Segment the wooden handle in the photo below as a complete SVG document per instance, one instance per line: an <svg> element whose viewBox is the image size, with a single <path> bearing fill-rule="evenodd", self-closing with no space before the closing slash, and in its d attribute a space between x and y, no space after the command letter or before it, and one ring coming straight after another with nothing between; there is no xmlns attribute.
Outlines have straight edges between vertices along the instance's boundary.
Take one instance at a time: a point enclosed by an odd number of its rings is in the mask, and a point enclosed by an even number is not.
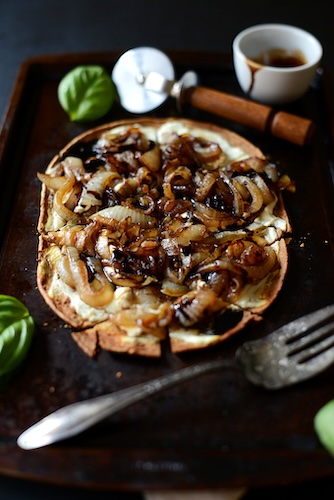
<svg viewBox="0 0 334 500"><path fill-rule="evenodd" d="M183 91L182 96L183 101L197 108L223 117L244 125L258 130L262 132L269 132L274 136L302 146L310 142L314 131L314 125L312 121L286 112L273 110L271 107L228 94L203 87L191 87Z"/></svg>

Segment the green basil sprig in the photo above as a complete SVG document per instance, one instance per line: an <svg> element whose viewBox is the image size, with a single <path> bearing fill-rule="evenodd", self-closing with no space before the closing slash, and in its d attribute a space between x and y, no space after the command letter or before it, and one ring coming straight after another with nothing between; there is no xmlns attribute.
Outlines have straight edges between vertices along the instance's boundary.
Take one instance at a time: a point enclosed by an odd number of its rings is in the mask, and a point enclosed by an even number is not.
<svg viewBox="0 0 334 500"><path fill-rule="evenodd" d="M26 355L30 346L35 327L34 321L28 310L24 304L14 297L0 294L0 378L6 376L16 368L22 362Z"/></svg>
<svg viewBox="0 0 334 500"><path fill-rule="evenodd" d="M116 91L115 86L111 78L103 67L95 65L78 66L73 69L63 77L58 86L58 99L63 109L67 112L71 121L82 122L95 120L105 115L110 109L114 101Z"/></svg>

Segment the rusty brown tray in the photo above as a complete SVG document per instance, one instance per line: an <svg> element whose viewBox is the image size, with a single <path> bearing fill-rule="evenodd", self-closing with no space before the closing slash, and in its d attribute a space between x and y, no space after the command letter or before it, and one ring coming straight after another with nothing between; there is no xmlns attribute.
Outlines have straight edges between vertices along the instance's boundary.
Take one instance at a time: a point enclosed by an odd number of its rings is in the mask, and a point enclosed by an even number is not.
<svg viewBox="0 0 334 500"><path fill-rule="evenodd" d="M264 335L281 324L309 311L332 302L334 298L333 231L333 186L331 169L333 160L332 116L326 71L321 70L312 88L302 100L286 109L313 119L318 127L311 147L301 148L192 109L183 110L186 117L214 122L232 129L254 142L273 160L281 164L296 181L296 194L284 194L293 227L293 237L289 247L290 264L285 284L275 303L265 314L264 321L218 347L177 357L167 356L157 361L102 352L95 360L88 359L72 341L67 327L46 307L35 286L37 241L36 224L38 216L40 184L35 176L67 142L88 127L69 122L57 101L57 86L61 77L74 66L85 63L101 64L111 70L119 53L102 53L43 57L28 61L21 69L2 128L0 140L0 164L1 236L3 240L0 266L1 292L16 296L26 304L37 322L36 335L26 362L0 395L0 473L38 481L133 491L156 488L193 488L227 486L261 486L302 481L334 474L334 461L319 443L313 429L313 418L316 411L334 395L334 366L314 380L277 392L270 392L250 385L241 374L229 371L207 375L161 394L121 412L75 438L36 451L23 451L15 445L18 434L46 414L65 404L123 388L197 361L217 357L232 357L236 348L244 339ZM190 68L198 72L202 85L240 94L229 59L217 54L169 53L175 65L177 77ZM151 116L177 116L176 104L168 101ZM132 116L116 105L103 122Z"/></svg>

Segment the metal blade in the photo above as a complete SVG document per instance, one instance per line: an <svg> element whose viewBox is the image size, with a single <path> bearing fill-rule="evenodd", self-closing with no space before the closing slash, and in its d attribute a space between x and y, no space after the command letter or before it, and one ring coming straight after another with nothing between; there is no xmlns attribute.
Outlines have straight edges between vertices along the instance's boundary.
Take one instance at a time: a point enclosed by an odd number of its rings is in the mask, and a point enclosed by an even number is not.
<svg viewBox="0 0 334 500"><path fill-rule="evenodd" d="M134 113L144 113L152 110L160 106L167 98L169 94L166 89L162 88L162 92L147 89L143 83L149 74L153 73L160 76L160 82L164 81L168 81L173 84L175 75L174 68L169 58L164 53L157 49L150 47L138 47L125 52L118 60L115 65L112 72L112 78L117 88L121 104L127 111Z"/></svg>

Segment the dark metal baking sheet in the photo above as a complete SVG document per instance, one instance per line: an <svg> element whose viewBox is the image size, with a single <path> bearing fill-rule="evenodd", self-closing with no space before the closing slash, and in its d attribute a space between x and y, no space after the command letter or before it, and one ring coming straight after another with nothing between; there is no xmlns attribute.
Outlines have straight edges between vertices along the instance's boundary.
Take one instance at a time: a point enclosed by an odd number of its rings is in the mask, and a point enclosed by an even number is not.
<svg viewBox="0 0 334 500"><path fill-rule="evenodd" d="M193 109L183 109L184 116L225 126L241 134L258 145L269 158L281 164L296 182L296 194L285 193L284 197L293 227L293 236L289 246L290 263L286 282L276 301L265 314L262 322L247 329L224 344L204 351L178 356L164 355L160 361L103 352L94 361L86 357L72 341L67 327L46 306L36 288L37 224L40 186L36 176L68 141L97 122L83 126L70 122L58 103L56 92L60 78L74 66L87 63L102 64L110 71L119 54L114 53L47 56L27 61L22 67L11 98L0 136L0 204L2 246L0 266L1 284L0 292L16 296L26 304L36 320L36 335L29 355L19 371L0 395L0 473L40 481L132 491L157 488L194 488L228 486L261 486L302 481L334 474L334 461L321 446L313 430L313 418L316 411L334 395L334 366L312 381L277 392L269 392L250 385L240 373L229 371L207 375L174 388L119 413L76 438L35 451L23 451L16 446L16 438L21 431L51 411L68 403L123 388L197 361L217 357L232 357L237 346L246 339L267 334L276 327L302 314L332 302L334 298L333 233L333 137L332 114L327 72L321 68L312 88L304 98L285 109L313 119L317 126L316 138L308 148L302 148ZM178 77L190 69L197 71L202 85L241 95L229 59L219 54L170 52ZM169 100L150 116L179 116L175 103ZM115 105L103 122L134 117Z"/></svg>

